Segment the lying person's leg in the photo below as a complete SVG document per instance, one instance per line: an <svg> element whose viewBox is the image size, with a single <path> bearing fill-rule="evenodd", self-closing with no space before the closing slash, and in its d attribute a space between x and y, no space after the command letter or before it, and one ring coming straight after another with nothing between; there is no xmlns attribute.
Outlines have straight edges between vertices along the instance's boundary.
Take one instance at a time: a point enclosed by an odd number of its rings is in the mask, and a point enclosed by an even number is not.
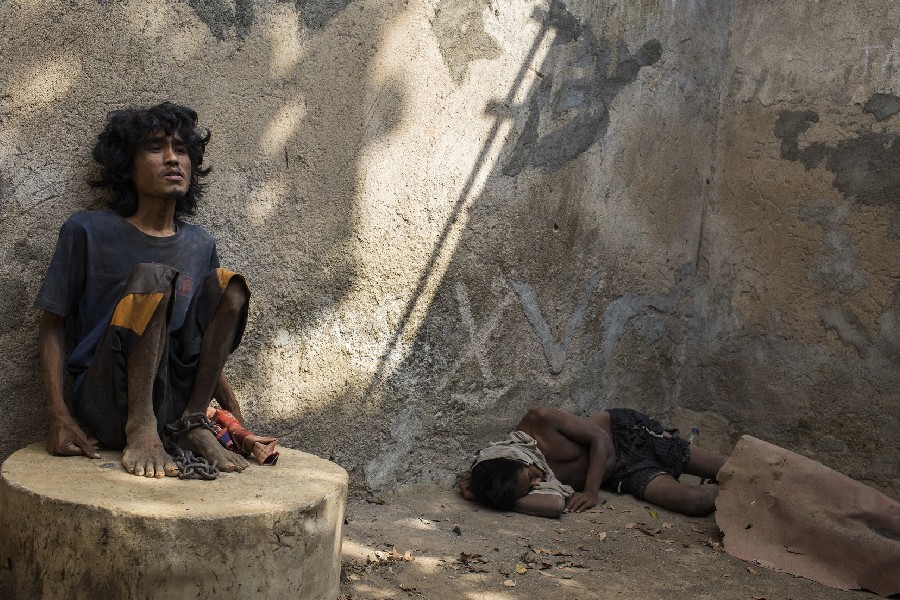
<svg viewBox="0 0 900 600"><path fill-rule="evenodd" d="M242 277L230 274L223 290L219 293L211 292L194 300L200 304L189 311L188 320L204 321L203 315L213 313L205 327L201 322L202 335L190 397L183 414L204 414L220 381L223 367L228 357L240 341L246 319L249 293ZM245 458L222 447L210 430L198 427L178 435L177 442L182 449L193 451L226 472L243 470L249 464ZM207 292L223 281L218 269L204 283Z"/></svg>
<svg viewBox="0 0 900 600"><path fill-rule="evenodd" d="M648 482L643 493L643 499L657 505L670 510L692 516L703 516L715 510L715 499L719 491L718 486L712 485L691 486L681 483L668 474L660 474Z"/></svg>
<svg viewBox="0 0 900 600"><path fill-rule="evenodd" d="M726 462L726 458L714 453L710 452L692 444L689 447L690 453L690 457L685 467L684 472L706 479L715 480L719 471Z"/></svg>

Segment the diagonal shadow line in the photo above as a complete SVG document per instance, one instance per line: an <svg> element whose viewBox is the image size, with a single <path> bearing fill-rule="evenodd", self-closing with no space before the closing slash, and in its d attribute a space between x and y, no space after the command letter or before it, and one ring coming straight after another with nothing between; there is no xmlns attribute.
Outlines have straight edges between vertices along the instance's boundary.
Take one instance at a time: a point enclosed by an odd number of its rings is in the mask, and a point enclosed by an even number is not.
<svg viewBox="0 0 900 600"><path fill-rule="evenodd" d="M406 330L413 312L421 297L432 272L447 243L447 239L453 227L458 221L461 213L475 184L476 179L486 162L486 156L497 138L502 124L508 118L498 113L473 166L465 185L461 191L441 234L436 241L427 263L413 293L408 302L395 332L379 359L373 378L363 394L366 399L383 379L388 359ZM544 39L551 29L554 20L552 16L563 4L558 0L552 0L548 13L536 10L531 17L542 20L542 25L510 88L505 100L505 105L512 105L517 91L521 85Z"/></svg>

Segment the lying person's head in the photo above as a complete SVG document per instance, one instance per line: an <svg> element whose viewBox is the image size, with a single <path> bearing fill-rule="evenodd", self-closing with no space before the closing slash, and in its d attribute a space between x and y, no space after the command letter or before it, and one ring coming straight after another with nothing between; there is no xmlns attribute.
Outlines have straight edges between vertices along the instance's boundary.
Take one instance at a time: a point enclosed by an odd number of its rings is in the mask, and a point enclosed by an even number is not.
<svg viewBox="0 0 900 600"><path fill-rule="evenodd" d="M516 501L528 494L531 489L540 482L544 472L535 465L505 458L495 458L476 463L471 472L470 489L481 504L503 510L508 510L512 509Z"/></svg>
<svg viewBox="0 0 900 600"><path fill-rule="evenodd" d="M92 186L106 189L109 193L108 205L125 217L131 216L138 208L137 191L133 182L135 156L142 143L155 136L173 137L183 144L191 163L190 183L185 195L177 200L175 211L177 215L194 214L195 209L205 190L205 184L199 180L210 171L201 167L206 146L210 138L210 131L200 132L197 128L197 114L192 108L168 102L147 108L127 108L109 113L105 128L98 136L98 140L93 150L93 157L102 169L99 178L90 182Z"/></svg>

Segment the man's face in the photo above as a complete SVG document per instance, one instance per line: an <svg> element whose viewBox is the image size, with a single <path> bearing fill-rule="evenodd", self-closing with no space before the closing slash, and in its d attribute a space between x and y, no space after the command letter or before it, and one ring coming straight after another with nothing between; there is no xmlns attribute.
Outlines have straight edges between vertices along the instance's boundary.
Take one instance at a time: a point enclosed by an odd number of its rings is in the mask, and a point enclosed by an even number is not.
<svg viewBox="0 0 900 600"><path fill-rule="evenodd" d="M544 474L542 470L532 463L519 471L518 478L518 484L517 489L519 498L523 497L528 494L531 489L540 483Z"/></svg>
<svg viewBox="0 0 900 600"><path fill-rule="evenodd" d="M182 197L187 193L190 183L192 171L187 146L176 133L168 136L161 132L157 132L147 137L138 147L135 154L132 175L132 179L139 199L176 199Z"/></svg>

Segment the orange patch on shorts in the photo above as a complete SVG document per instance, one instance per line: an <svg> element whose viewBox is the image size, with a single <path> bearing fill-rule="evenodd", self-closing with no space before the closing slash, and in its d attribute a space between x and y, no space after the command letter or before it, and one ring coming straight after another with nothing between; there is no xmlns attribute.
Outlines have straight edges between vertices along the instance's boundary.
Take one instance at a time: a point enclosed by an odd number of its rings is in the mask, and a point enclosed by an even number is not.
<svg viewBox="0 0 900 600"><path fill-rule="evenodd" d="M117 305L111 320L111 325L130 329L139 335L142 335L159 304L164 294L162 291L158 293L138 294L129 294L123 297Z"/></svg>
<svg viewBox="0 0 900 600"><path fill-rule="evenodd" d="M221 290L224 291L229 283L231 278L235 275L235 272L222 268L217 268L216 270Z"/></svg>

